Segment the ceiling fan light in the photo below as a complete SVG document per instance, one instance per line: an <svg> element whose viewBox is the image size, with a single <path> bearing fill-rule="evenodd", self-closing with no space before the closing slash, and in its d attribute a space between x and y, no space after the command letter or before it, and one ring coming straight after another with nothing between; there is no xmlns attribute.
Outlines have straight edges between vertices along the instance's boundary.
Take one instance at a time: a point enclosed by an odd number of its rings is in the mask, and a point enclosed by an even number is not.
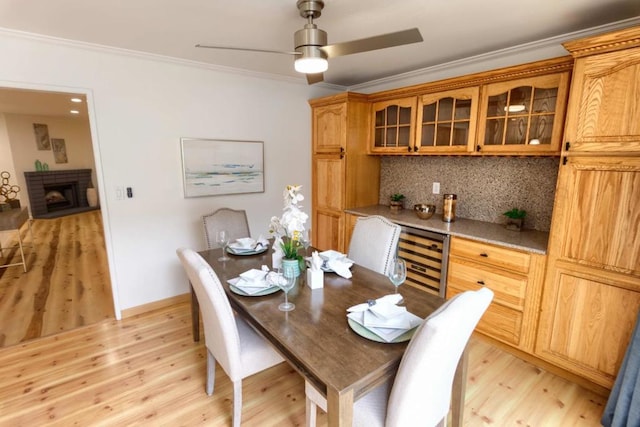
<svg viewBox="0 0 640 427"><path fill-rule="evenodd" d="M302 57L295 60L294 67L296 71L301 73L310 74L322 73L328 69L328 62L325 58L317 57Z"/></svg>

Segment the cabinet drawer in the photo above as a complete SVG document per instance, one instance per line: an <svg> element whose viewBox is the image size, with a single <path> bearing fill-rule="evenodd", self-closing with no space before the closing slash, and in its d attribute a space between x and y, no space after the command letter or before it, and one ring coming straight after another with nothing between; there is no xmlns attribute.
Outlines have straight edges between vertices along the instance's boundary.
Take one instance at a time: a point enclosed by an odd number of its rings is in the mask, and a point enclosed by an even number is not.
<svg viewBox="0 0 640 427"><path fill-rule="evenodd" d="M531 254L482 242L478 242L457 238L451 238L450 254L460 256L498 267L523 273L528 273L530 268L531 260Z"/></svg>
<svg viewBox="0 0 640 427"><path fill-rule="evenodd" d="M516 346L520 345L522 326L523 314L519 311L509 308L497 303L495 298L479 322L476 330L497 339ZM447 289L447 300L463 291L451 285Z"/></svg>
<svg viewBox="0 0 640 427"><path fill-rule="evenodd" d="M521 275L504 271L497 271L490 268L451 256L449 261L448 280L448 286L453 286L462 290L476 290L484 286L490 288L494 293L494 301L499 302L514 309L522 311L524 307L525 293L528 280L526 276Z"/></svg>

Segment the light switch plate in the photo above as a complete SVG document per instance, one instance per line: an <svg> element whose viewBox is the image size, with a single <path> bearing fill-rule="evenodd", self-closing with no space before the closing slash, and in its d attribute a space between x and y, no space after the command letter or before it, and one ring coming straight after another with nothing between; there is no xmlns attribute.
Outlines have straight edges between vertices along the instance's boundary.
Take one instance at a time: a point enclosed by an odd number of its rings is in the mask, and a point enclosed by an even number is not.
<svg viewBox="0 0 640 427"><path fill-rule="evenodd" d="M433 182L432 189L432 193L435 194L440 194L440 183L438 182Z"/></svg>

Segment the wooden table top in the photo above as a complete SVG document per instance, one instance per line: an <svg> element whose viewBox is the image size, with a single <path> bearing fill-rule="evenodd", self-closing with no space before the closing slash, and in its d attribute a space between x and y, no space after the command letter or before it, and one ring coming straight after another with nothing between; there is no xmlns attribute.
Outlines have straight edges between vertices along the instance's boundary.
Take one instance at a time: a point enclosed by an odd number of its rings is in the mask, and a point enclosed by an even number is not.
<svg viewBox="0 0 640 427"><path fill-rule="evenodd" d="M352 266L353 278L345 279L333 273L324 273L324 287L313 290L306 286L303 272L294 288L289 294L289 300L296 305L295 310L287 313L278 310L278 305L285 299L282 292L260 297L241 296L231 292L227 281L252 268L260 268L262 264L271 267L271 249L260 255L244 256L230 255L232 261L220 262L221 249L200 252L219 277L234 309L259 330L273 343L296 369L320 389L340 394L351 392L354 399L387 378L394 374L408 343L378 343L359 336L347 325L346 308L395 292L394 288L387 277L357 265ZM442 298L406 285L400 287L399 291L404 297L407 310L424 319L444 302Z"/></svg>

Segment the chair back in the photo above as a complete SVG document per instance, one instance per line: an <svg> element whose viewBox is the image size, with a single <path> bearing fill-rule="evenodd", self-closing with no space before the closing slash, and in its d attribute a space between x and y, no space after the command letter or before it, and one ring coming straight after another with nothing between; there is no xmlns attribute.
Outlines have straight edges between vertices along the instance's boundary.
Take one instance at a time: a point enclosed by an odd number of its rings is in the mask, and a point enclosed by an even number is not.
<svg viewBox="0 0 640 427"><path fill-rule="evenodd" d="M349 246L348 257L357 264L382 274L387 275L396 253L401 230L400 226L391 222L382 216L373 215L366 217L359 217L356 223Z"/></svg>
<svg viewBox="0 0 640 427"><path fill-rule="evenodd" d="M387 407L386 426L435 426L449 413L453 382L458 363L473 331L493 298L493 292L486 287L476 291L467 291L455 296L428 317L418 329L407 347L393 384Z"/></svg>
<svg viewBox="0 0 640 427"><path fill-rule="evenodd" d="M242 366L240 356L240 339L235 318L230 304L218 277L206 261L196 252L190 249L179 248L176 252L181 262L195 292L201 310L205 339L205 345L233 382L242 378Z"/></svg>
<svg viewBox="0 0 640 427"><path fill-rule="evenodd" d="M203 222L207 249L216 249L220 247L216 241L216 231L221 230L226 230L228 234L230 243L236 239L246 237L250 237L250 232L245 210L235 210L227 208L220 208L212 213L202 216Z"/></svg>

